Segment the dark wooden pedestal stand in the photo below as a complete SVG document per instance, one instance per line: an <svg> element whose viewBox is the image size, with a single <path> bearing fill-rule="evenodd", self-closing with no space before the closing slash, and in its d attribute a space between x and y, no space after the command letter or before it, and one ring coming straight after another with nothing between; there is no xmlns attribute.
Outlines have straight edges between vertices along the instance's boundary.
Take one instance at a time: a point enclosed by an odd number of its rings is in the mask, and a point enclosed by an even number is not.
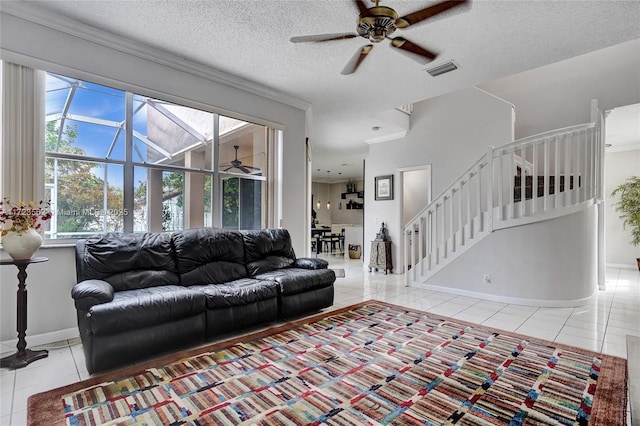
<svg viewBox="0 0 640 426"><path fill-rule="evenodd" d="M27 310L27 301L26 280L27 276L26 269L29 264L34 263L39 263L48 261L47 257L35 257L28 260L0 260L0 265L15 265L19 271L17 277L19 281L17 295L17 330L18 334L17 353L4 358L0 359L0 367L13 369L25 367L32 362L48 356L48 350L42 350L35 351L26 348Z"/></svg>

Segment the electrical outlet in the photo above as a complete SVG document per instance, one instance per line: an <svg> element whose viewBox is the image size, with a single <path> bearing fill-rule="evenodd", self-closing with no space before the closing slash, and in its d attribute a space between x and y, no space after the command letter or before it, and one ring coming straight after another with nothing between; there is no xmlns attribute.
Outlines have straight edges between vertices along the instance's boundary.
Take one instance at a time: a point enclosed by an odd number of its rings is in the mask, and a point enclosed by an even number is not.
<svg viewBox="0 0 640 426"><path fill-rule="evenodd" d="M484 283L487 284L491 283L491 275L489 274L484 274L483 279Z"/></svg>

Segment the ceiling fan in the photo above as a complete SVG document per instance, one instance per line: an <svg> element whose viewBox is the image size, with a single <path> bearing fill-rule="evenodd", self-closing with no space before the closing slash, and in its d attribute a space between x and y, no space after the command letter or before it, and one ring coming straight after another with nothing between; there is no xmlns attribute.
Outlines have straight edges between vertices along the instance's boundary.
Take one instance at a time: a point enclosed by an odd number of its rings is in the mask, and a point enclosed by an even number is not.
<svg viewBox="0 0 640 426"><path fill-rule="evenodd" d="M400 18L394 9L379 5L379 0L375 0L375 6L369 8L365 5L364 0L353 0L360 12L357 22L357 33L346 33L324 34L293 37L289 40L294 43L313 42L320 42L349 39L360 36L367 39L372 43L378 43L386 39L391 40L391 46L403 52L413 54L412 57L422 63L428 62L436 58L437 54L422 47L402 37L391 38L390 35L394 33L396 29L404 29L452 8L462 6L471 0L454 0L444 1L409 14ZM341 72L344 75L353 74L373 48L375 44L368 44L359 49Z"/></svg>
<svg viewBox="0 0 640 426"><path fill-rule="evenodd" d="M229 165L221 166L226 168L221 171L225 171L224 172L228 171L232 169L237 169L247 174L254 174L260 172L260 168L256 167L243 165L241 161L238 158L238 153L239 145L234 145L235 153L235 159L231 161Z"/></svg>

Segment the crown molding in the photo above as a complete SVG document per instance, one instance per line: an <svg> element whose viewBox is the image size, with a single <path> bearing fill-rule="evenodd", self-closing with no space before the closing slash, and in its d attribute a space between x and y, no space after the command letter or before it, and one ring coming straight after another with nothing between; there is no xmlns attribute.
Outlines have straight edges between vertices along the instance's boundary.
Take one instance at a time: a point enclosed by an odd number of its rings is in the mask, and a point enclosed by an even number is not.
<svg viewBox="0 0 640 426"><path fill-rule="evenodd" d="M53 12L45 11L33 4L23 1L1 1L0 6L0 13L11 15L24 20L97 44L152 62L203 78L224 85L288 105L308 112L311 108L311 104L307 102L251 81L246 80L176 55L118 35L85 24Z"/></svg>
<svg viewBox="0 0 640 426"><path fill-rule="evenodd" d="M371 144L384 142L396 140L400 139L405 138L408 133L408 130L403 130L385 135L383 135L378 137L366 139L365 141L367 144Z"/></svg>
<svg viewBox="0 0 640 426"><path fill-rule="evenodd" d="M617 146L606 147L605 150L605 154L609 153L624 152L629 151L640 150L640 142L639 144L629 145Z"/></svg>

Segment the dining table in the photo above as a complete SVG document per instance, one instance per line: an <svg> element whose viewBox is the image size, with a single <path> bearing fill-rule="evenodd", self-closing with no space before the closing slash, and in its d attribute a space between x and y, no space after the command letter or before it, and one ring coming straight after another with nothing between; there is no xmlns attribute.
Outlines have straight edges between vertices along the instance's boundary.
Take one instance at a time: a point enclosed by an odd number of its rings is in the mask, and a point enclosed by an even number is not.
<svg viewBox="0 0 640 426"><path fill-rule="evenodd" d="M331 234L331 227L319 227L315 228L311 228L311 235L312 239L315 239L315 248L316 256L322 252L322 238L326 236Z"/></svg>

